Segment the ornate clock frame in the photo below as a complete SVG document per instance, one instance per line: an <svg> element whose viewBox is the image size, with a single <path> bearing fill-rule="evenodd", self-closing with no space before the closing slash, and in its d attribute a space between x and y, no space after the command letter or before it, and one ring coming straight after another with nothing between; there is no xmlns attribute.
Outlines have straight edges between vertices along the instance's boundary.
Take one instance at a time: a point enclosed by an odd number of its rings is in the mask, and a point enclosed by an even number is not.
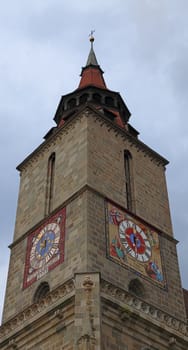
<svg viewBox="0 0 188 350"><path fill-rule="evenodd" d="M49 218L42 224L28 235L25 265L24 277L23 286L23 290L29 286L52 270L58 265L64 261L64 254L65 232L66 208L63 208Z"/></svg>
<svg viewBox="0 0 188 350"><path fill-rule="evenodd" d="M107 225L106 229L107 239L107 257L114 262L119 264L123 267L129 269L151 282L153 282L161 288L166 288L166 282L165 273L162 261L161 242L160 232L144 222L133 214L131 214L126 210L107 200L106 203L106 221Z"/></svg>

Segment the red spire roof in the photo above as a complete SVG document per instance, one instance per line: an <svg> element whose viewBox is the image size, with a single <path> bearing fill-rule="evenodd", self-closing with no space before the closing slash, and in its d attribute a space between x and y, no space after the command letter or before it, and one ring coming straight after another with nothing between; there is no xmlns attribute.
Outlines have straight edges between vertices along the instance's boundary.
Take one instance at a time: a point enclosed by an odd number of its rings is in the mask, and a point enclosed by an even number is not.
<svg viewBox="0 0 188 350"><path fill-rule="evenodd" d="M82 68L81 77L81 78L78 89L80 89L89 86L95 86L100 88L107 89L103 76L103 72L98 63L96 57L95 53L93 49L93 45L94 39L92 33L90 37L91 47L87 61L86 66Z"/></svg>

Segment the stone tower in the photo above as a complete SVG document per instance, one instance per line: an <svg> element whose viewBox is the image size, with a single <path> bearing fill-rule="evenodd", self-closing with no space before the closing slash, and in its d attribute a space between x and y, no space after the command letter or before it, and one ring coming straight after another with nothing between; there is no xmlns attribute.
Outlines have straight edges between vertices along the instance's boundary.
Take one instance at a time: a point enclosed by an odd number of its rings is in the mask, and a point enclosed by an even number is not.
<svg viewBox="0 0 188 350"><path fill-rule="evenodd" d="M44 138L44 142L18 166L21 177L14 236L12 245L2 324L0 330L0 349L37 350L162 350L188 350L188 338L185 308L176 251L176 241L173 236L165 176L165 167L169 162L141 141L138 132L129 123L130 113L120 94L107 88L102 71L97 61L93 48L94 37L90 36L91 47L86 66L82 68L80 84L76 90L62 97L54 117L56 126L51 129Z"/></svg>

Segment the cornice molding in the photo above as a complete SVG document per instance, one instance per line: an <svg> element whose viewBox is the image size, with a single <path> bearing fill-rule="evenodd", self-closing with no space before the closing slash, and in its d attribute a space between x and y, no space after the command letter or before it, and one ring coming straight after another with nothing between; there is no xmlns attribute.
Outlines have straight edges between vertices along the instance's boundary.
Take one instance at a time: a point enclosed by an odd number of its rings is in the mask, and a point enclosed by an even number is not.
<svg viewBox="0 0 188 350"><path fill-rule="evenodd" d="M68 120L60 128L56 128L54 132L48 139L43 142L31 153L18 165L16 169L19 171L25 170L27 166L38 159L39 158L41 154L46 152L46 150L50 149L51 145L54 144L55 146L56 141L61 138L63 134L67 134L69 131L69 129L71 129L75 127L75 122L76 122L82 119L82 117L87 117L87 115L81 114L85 108L81 109L83 110L80 110Z"/></svg>
<svg viewBox="0 0 188 350"><path fill-rule="evenodd" d="M155 327L168 333L168 335L174 338L175 337L181 341L188 342L188 336L187 323L178 319L141 299L118 287L105 280L101 279L101 295L102 299L108 302L112 305L115 305L120 315L120 318L123 322L132 318L140 319L142 323L150 322ZM10 340L15 338L16 334L17 334L26 327L28 327L29 322L34 322L47 313L50 313L52 317L62 318L62 311L60 306L75 295L75 290L74 279L71 279L66 282L51 292L39 302L33 304L0 326L0 342L1 344L9 340L9 345L14 346L15 342Z"/></svg>
<svg viewBox="0 0 188 350"><path fill-rule="evenodd" d="M37 303L32 304L14 317L1 325L0 330L0 343L8 338L12 337L22 329L28 326L28 322L33 322L44 314L50 312L55 308L53 316L58 318L61 316L61 312L58 308L58 305L62 304L67 300L74 296L75 292L74 280L70 279L60 286L54 290L50 292L43 298Z"/></svg>
<svg viewBox="0 0 188 350"><path fill-rule="evenodd" d="M11 249L24 239L32 232L36 229L57 212L64 207L68 205L74 200L84 193L84 192L89 191L99 196L105 200L109 201L115 205L119 206L122 210L126 209L120 204L116 202L114 202L112 198L108 198L105 194L95 189L91 186L87 184L83 185L79 190L74 193L59 206L52 211L49 215L41 219L38 223L33 226L20 237L10 244L9 247ZM171 236L167 233L163 231L159 228L153 225L135 214L136 213L129 213L142 221L147 225L151 227L155 230L160 233L161 236L172 242L176 244L180 242L175 239L175 238Z"/></svg>
<svg viewBox="0 0 188 350"><path fill-rule="evenodd" d="M145 301L114 285L102 279L101 284L101 295L104 300L108 300L113 304L119 306L120 310L120 316L121 320L125 320L131 318L131 317L135 318L136 317L142 320L148 321L152 324L166 331L174 336L176 336L188 342L188 336L187 323L184 322L150 304Z"/></svg>
<svg viewBox="0 0 188 350"><path fill-rule="evenodd" d="M43 153L50 148L52 143L56 144L55 143L58 138L61 138L63 133L68 133L69 129L71 129L75 126L75 122L82 119L84 117L90 117L94 118L101 123L101 125L107 125L109 131L113 130L116 136L120 135L119 136L129 141L131 145L134 145L138 151L143 151L154 161L159 165L165 166L170 162L149 147L141 141L130 134L127 130L123 129L116 124L110 120L98 110L90 103L86 103L84 107L79 109L79 111L75 114L64 124L59 128L46 140L40 145L27 157L26 157L24 161L17 166L17 170L22 171L30 164L34 161L37 160L41 153Z"/></svg>

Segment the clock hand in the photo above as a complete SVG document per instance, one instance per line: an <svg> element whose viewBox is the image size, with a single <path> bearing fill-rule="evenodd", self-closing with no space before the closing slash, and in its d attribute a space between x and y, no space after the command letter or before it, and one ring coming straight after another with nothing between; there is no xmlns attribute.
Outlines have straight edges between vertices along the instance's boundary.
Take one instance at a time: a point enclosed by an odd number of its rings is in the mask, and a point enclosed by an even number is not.
<svg viewBox="0 0 188 350"><path fill-rule="evenodd" d="M46 238L45 240L40 243L40 247L41 249L46 248L47 242Z"/></svg>

